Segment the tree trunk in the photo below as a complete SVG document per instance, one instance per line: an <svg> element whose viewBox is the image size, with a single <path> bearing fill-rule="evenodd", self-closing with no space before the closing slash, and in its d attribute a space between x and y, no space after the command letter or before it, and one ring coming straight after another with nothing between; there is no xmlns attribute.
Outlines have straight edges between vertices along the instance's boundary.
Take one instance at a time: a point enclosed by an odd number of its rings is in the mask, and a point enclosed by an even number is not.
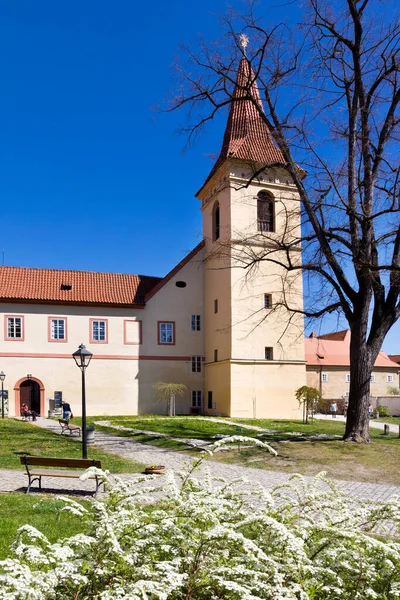
<svg viewBox="0 0 400 600"><path fill-rule="evenodd" d="M371 358L371 354L366 342L364 332L356 329L351 331L350 352L350 393L345 433L343 438L345 441L366 442L370 442L369 425L369 417L368 410L370 402L370 381L373 364Z"/></svg>

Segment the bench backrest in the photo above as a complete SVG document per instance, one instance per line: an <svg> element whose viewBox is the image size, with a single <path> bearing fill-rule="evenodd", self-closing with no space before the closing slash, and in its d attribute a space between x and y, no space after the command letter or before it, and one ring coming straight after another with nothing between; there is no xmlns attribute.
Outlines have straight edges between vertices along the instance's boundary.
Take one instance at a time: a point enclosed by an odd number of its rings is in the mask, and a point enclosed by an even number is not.
<svg viewBox="0 0 400 600"><path fill-rule="evenodd" d="M24 455L20 457L21 464L28 466L32 465L37 466L62 467L77 468L82 468L86 469L93 466L101 469L101 461L93 459L85 459L63 458L58 458L44 457Z"/></svg>
<svg viewBox="0 0 400 600"><path fill-rule="evenodd" d="M62 419L58 419L58 422L63 425L69 425L69 421Z"/></svg>

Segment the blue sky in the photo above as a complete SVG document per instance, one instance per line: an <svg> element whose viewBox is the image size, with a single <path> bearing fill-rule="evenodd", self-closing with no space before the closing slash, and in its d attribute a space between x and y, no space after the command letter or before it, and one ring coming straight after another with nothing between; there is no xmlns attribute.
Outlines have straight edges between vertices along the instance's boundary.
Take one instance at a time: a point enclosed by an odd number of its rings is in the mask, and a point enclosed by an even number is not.
<svg viewBox="0 0 400 600"><path fill-rule="evenodd" d="M6 0L0 4L0 54L2 58L0 81L0 199L1 205L0 260L3 249L6 265L126 272L162 276L201 240L201 215L198 201L194 196L212 166L211 156L219 151L224 127L224 117L215 121L197 141L194 147L184 152L185 137L175 134L186 117L182 114L165 114L155 108L163 103L172 86L171 69L181 43L195 42L199 34L213 40L219 35L217 15L225 13L227 4L218 0L203 0L201 4L188 0L154 1L150 4L121 0L112 3L101 0L59 2L22 0L17 2ZM391 352L399 352L394 330L384 347ZM265 8L278 7L266 1Z"/></svg>

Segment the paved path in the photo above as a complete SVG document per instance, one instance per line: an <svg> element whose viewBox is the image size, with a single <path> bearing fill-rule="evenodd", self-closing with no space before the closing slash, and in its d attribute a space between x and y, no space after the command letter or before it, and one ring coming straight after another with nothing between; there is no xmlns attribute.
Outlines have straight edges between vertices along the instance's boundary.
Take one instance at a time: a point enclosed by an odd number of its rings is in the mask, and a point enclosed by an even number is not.
<svg viewBox="0 0 400 600"><path fill-rule="evenodd" d="M346 418L342 415L338 415L334 418L330 415L325 415L319 414L315 416L315 419L320 420L325 420L345 422ZM370 428L378 429L382 431L384 430L385 423L383 422L377 421L371 418L369 424ZM399 434L399 424L394 424L388 423L390 432L392 433Z"/></svg>
<svg viewBox="0 0 400 600"><path fill-rule="evenodd" d="M97 431L95 445L105 451L145 464L163 464L172 469L178 470L191 459L181 453L165 448L151 447L133 440ZM222 477L228 480L244 477L250 481L250 485L262 484L266 489L271 489L278 484L287 482L290 475L284 473L215 462L206 461L201 468L202 473L207 467L215 477ZM400 486L337 480L337 486L356 498L379 500L385 500L394 495L400 496ZM26 485L26 477L22 468L18 471L4 469L0 470L0 491L13 491L21 489ZM77 480L70 481L66 479L54 479L44 483L46 491L52 491L69 493L77 488ZM57 421L44 418L39 418L35 425L51 430L57 434L61 431ZM94 482L79 482L79 490L94 491ZM122 476L127 479L137 477L134 474ZM77 444L80 440L75 438ZM157 478L160 483L162 478Z"/></svg>

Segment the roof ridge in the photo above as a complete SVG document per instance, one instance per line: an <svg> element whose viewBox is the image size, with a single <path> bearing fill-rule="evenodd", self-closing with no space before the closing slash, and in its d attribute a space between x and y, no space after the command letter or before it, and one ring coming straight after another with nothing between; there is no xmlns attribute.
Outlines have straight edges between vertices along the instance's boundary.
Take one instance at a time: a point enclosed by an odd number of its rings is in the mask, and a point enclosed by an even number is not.
<svg viewBox="0 0 400 600"><path fill-rule="evenodd" d="M0 269L17 269L35 271L45 271L61 273L65 273L69 272L74 273L98 274L111 275L119 275L137 277L143 278L144 277L159 279L164 279L160 276L150 275L146 275L135 273L129 273L106 271L97 271L78 269L60 269L45 267L25 267L10 265L1 265Z"/></svg>

